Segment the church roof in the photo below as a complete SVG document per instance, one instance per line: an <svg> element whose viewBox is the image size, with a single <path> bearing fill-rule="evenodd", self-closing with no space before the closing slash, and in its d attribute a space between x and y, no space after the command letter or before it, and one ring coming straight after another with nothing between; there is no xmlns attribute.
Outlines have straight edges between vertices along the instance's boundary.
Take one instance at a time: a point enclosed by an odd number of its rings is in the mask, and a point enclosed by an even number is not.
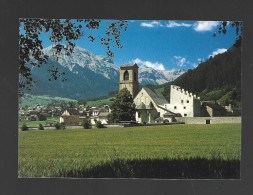
<svg viewBox="0 0 253 195"><path fill-rule="evenodd" d="M168 102L162 94L157 89L151 90L150 88L144 87L142 88L145 90L155 103L157 105L161 105L168 104Z"/></svg>
<svg viewBox="0 0 253 195"><path fill-rule="evenodd" d="M137 66L138 67L136 63L129 63L127 64L123 64L119 67L130 67Z"/></svg>

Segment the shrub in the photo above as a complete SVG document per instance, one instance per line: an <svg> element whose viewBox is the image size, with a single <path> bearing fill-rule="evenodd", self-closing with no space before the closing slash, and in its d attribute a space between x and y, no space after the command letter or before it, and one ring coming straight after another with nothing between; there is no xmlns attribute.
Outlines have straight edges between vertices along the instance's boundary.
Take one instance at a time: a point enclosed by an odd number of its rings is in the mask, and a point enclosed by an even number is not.
<svg viewBox="0 0 253 195"><path fill-rule="evenodd" d="M24 131L28 130L28 128L26 124L23 124L21 128L22 131Z"/></svg>
<svg viewBox="0 0 253 195"><path fill-rule="evenodd" d="M113 113L109 113L107 116L107 123L119 123L119 120L114 118L112 114Z"/></svg>
<svg viewBox="0 0 253 195"><path fill-rule="evenodd" d="M104 128L103 123L102 125L101 121L96 121L96 128Z"/></svg>
<svg viewBox="0 0 253 195"><path fill-rule="evenodd" d="M44 130L44 128L42 124L40 122L38 130L39 129L40 130Z"/></svg>
<svg viewBox="0 0 253 195"><path fill-rule="evenodd" d="M89 119L87 118L88 119L84 119L83 122L82 127L83 125L84 129L90 129L91 128L91 124Z"/></svg>
<svg viewBox="0 0 253 195"><path fill-rule="evenodd" d="M54 125L54 126L57 130L61 129L65 129L65 127L64 123L62 123L56 122Z"/></svg>
<svg viewBox="0 0 253 195"><path fill-rule="evenodd" d="M39 121L43 121L47 120L47 119L46 115L42 114L38 114L38 119Z"/></svg>
<svg viewBox="0 0 253 195"><path fill-rule="evenodd" d="M54 125L54 126L56 129L60 129L60 123L58 122L57 121Z"/></svg>
<svg viewBox="0 0 253 195"><path fill-rule="evenodd" d="M114 123L114 121L112 113L109 113L107 116L107 122L110 123Z"/></svg>

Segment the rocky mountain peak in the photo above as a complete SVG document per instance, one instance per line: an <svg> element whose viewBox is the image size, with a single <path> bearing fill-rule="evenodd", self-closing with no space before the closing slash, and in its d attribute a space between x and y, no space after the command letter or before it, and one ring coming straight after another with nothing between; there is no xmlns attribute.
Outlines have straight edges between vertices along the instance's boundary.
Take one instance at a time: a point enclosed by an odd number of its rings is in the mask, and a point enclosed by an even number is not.
<svg viewBox="0 0 253 195"><path fill-rule="evenodd" d="M32 73L36 81L34 89L32 93L35 95L51 95L75 99L90 98L107 95L109 91L118 90L119 82L119 68L110 57L92 54L92 52L79 46L75 47L73 52L68 57L63 50L56 60L54 48L51 46L44 49L44 51L49 57L49 62L57 66L58 70L66 73L67 82L63 83L59 81L51 82L47 81L48 77L46 69L46 65L44 66L45 72L40 69L32 69ZM156 70L150 67L138 63L139 67L139 79L140 85L152 84L156 85L165 83L173 80L185 72L185 71L177 69L168 70L164 71Z"/></svg>

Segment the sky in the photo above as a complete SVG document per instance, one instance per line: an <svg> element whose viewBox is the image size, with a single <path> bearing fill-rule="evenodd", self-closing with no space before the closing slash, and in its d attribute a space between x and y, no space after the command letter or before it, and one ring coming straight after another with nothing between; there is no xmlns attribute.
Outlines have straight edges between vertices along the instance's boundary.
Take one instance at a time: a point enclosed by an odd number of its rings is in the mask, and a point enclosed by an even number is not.
<svg viewBox="0 0 253 195"><path fill-rule="evenodd" d="M157 70L180 69L194 69L201 61L205 61L211 56L224 52L232 46L236 39L235 29L229 27L226 35L217 33L216 37L213 37L213 34L218 31L219 21L174 21L164 20L160 21L128 20L128 26L126 31L122 31L120 38L121 43L124 47L120 49L116 48L112 50L115 54L113 59L114 63L118 66L125 63L131 63L135 62L139 65L145 65L153 68ZM106 56L106 47L101 45L98 41L90 42L85 36L79 40L75 44L89 50L97 55L102 55ZM104 20L101 25L101 27L97 30L92 31L92 35L101 35L105 33L105 26L110 21ZM47 40L47 35L41 35L44 47L47 47L52 44Z"/></svg>

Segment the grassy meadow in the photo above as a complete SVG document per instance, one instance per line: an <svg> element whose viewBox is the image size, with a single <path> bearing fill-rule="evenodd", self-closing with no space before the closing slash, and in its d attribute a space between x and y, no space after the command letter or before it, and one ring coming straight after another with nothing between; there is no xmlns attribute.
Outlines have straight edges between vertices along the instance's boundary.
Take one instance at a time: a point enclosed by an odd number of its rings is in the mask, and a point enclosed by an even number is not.
<svg viewBox="0 0 253 195"><path fill-rule="evenodd" d="M197 178L213 178L217 179L226 178L240 178L241 131L241 124L235 124L190 125L182 124L180 125L156 126L130 127L126 128L81 129L51 130L41 130L19 131L19 152L18 177L90 177L111 178L115 177L124 178L166 178L170 179Z"/></svg>
<svg viewBox="0 0 253 195"><path fill-rule="evenodd" d="M59 118L61 117L48 117L47 120L43 121L36 121L24 120L20 120L18 126L20 127L24 124L25 124L29 127L39 127L39 124L43 124L41 125L45 126L47 122L48 123L52 123L59 122Z"/></svg>
<svg viewBox="0 0 253 195"><path fill-rule="evenodd" d="M87 100L86 106L97 106L106 105L110 105L113 101L115 98L113 97L108 98L99 100L90 101L92 100L88 101Z"/></svg>
<svg viewBox="0 0 253 195"><path fill-rule="evenodd" d="M37 104L46 106L47 105L50 103L55 102L70 102L68 101L76 102L77 100L67 98L57 97L51 97L47 95L36 95L24 94L24 95L20 100L19 105L20 107L29 106L33 106L37 105Z"/></svg>

